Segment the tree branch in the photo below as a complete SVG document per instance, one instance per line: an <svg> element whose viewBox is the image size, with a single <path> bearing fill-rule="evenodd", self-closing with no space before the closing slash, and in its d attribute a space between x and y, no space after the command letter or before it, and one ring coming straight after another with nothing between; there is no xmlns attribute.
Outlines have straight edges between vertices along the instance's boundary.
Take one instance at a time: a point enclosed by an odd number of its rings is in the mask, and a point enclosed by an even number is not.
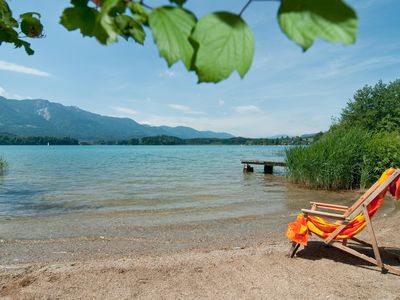
<svg viewBox="0 0 400 300"><path fill-rule="evenodd" d="M281 2L281 0L248 0L248 1L241 10L239 14L240 17L244 12L250 5L253 2Z"/></svg>
<svg viewBox="0 0 400 300"><path fill-rule="evenodd" d="M241 10L239 14L239 16L241 16L251 3L253 0L248 0L248 1Z"/></svg>

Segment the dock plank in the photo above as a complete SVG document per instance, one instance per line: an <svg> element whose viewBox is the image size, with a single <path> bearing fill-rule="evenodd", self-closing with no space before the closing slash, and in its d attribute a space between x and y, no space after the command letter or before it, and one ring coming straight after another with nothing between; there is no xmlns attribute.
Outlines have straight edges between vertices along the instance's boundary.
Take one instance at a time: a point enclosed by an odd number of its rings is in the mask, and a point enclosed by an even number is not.
<svg viewBox="0 0 400 300"><path fill-rule="evenodd" d="M243 164L252 165L256 165L279 166L285 167L286 165L286 163L284 162L266 161L260 160L241 160L242 165Z"/></svg>
<svg viewBox="0 0 400 300"><path fill-rule="evenodd" d="M263 165L264 167L264 173L267 174L273 174L273 168L274 166L285 167L287 163L283 162L270 161L258 160L241 160L241 162L243 165L243 172L245 173L254 172L254 167L253 169L252 165Z"/></svg>

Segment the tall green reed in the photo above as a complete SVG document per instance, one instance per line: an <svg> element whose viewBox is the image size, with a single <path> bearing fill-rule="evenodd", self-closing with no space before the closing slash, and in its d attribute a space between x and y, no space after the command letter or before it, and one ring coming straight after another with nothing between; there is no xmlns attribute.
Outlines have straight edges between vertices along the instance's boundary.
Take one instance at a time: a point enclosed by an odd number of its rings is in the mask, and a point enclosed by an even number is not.
<svg viewBox="0 0 400 300"><path fill-rule="evenodd" d="M7 165L7 164L6 160L1 157L0 158L0 175L1 175L5 172Z"/></svg>
<svg viewBox="0 0 400 300"><path fill-rule="evenodd" d="M377 179L386 168L396 166L400 166L400 135L398 132L394 133L372 133L364 129L358 128L351 128L337 127L328 132L319 140L315 143L307 147L298 147L290 148L286 151L288 176L291 181L307 187L321 189L344 189L365 188Z"/></svg>

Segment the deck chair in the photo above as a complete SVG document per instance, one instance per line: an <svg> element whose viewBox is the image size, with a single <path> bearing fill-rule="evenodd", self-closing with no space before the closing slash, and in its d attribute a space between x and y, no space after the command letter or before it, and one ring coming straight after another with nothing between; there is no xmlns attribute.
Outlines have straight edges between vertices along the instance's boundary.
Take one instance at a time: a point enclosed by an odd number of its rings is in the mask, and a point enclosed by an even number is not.
<svg viewBox="0 0 400 300"><path fill-rule="evenodd" d="M298 215L296 221L289 224L286 235L293 242L289 253L289 257L293 258L301 245L307 246L308 235L313 234L317 237L321 238L326 245L332 246L353 255L379 267L382 272L390 272L400 276L400 270L394 267L383 263L381 257L380 251L384 252L395 257L400 260L400 255L388 251L383 248L379 249L372 224L371 219L381 205L388 190L397 198L400 198L400 169L394 169L393 168L385 171L377 182L369 189L350 207L339 205L316 202L311 202L311 209L302 209L302 213ZM351 240L363 246L369 247L373 249L374 257L370 257L355 250L347 245L347 240ZM366 227L368 228L370 244L355 237L361 231ZM336 220L333 222L328 222L325 218Z"/></svg>

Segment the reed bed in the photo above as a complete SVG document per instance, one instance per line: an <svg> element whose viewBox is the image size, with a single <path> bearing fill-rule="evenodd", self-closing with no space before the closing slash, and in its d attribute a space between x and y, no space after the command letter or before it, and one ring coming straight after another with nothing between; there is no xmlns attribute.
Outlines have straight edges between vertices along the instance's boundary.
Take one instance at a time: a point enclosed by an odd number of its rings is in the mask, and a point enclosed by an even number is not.
<svg viewBox="0 0 400 300"><path fill-rule="evenodd" d="M1 157L0 158L0 175L2 175L5 171L7 166L7 162Z"/></svg>
<svg viewBox="0 0 400 300"><path fill-rule="evenodd" d="M378 177L386 168L394 166L400 166L400 135L398 132L390 133L373 133L360 128L349 128L339 127L333 129L327 133L319 140L313 144L307 147L294 147L286 150L288 176L291 181L310 188L335 190L338 189L346 189L365 188L377 179Z"/></svg>

